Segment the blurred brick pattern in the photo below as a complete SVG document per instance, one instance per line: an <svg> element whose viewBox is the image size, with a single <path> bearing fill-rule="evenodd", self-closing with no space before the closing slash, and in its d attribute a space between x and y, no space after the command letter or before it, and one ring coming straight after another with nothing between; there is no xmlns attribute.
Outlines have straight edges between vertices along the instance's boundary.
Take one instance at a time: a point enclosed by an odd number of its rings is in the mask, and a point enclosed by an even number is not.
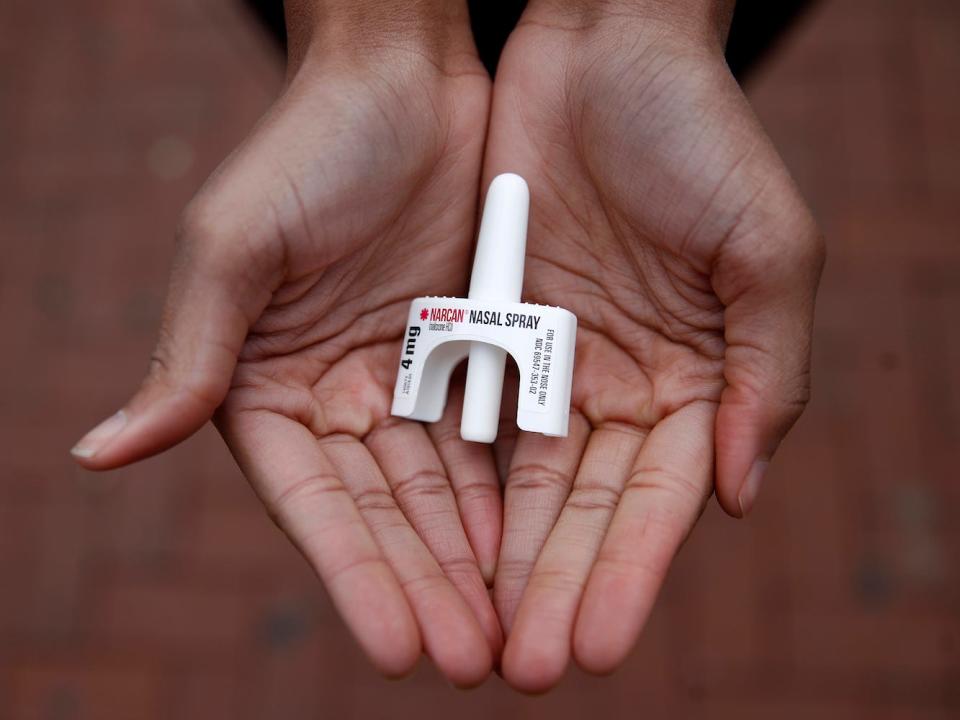
<svg viewBox="0 0 960 720"><path fill-rule="evenodd" d="M0 317L4 330L0 375L0 718L53 720L135 718L485 717L960 718L960 452L960 6L953 0L825 0L758 73L748 92L826 228L831 248L817 324L814 402L779 457L755 514L748 522L730 522L712 505L678 561L643 640L628 666L611 679L593 679L572 671L563 686L543 699L517 697L495 678L470 695L449 690L427 665L403 684L380 681L361 658L311 573L263 513L213 431L208 430L163 457L104 477L74 469L65 450L87 426L116 409L140 377L153 341L179 208L270 102L282 77L274 50L233 0L77 0L48 3L7 0L0 8Z"/></svg>

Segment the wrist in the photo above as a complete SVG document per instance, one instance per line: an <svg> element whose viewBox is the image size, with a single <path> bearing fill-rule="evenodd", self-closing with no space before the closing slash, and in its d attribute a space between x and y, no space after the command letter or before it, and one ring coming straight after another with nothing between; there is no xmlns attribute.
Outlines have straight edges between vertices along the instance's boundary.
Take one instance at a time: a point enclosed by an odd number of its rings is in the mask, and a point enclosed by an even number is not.
<svg viewBox="0 0 960 720"><path fill-rule="evenodd" d="M736 0L610 0L604 3L597 0L530 0L522 21L595 36L609 33L639 35L711 50L723 51Z"/></svg>
<svg viewBox="0 0 960 720"><path fill-rule="evenodd" d="M466 0L286 0L285 5L288 40L288 64L290 73L296 72L305 63L339 61L358 68L405 56L408 60L414 58L431 63L443 72L454 74L473 68L476 58Z"/></svg>

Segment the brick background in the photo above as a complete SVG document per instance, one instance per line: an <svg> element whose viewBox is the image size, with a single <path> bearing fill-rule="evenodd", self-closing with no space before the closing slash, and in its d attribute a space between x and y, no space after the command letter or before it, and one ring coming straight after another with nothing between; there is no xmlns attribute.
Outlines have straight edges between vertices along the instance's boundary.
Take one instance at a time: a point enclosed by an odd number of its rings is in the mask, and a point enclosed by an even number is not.
<svg viewBox="0 0 960 720"><path fill-rule="evenodd" d="M747 91L819 216L831 243L816 329L814 402L780 454L753 518L730 522L712 504L675 566L643 640L626 667L611 679L588 678L574 670L554 693L539 699L519 697L494 678L472 694L453 692L425 665L405 683L385 683L370 670L337 619L320 585L262 511L212 429L159 458L106 476L89 475L73 467L65 450L87 426L113 411L139 379L153 342L171 249L171 230L183 203L268 105L281 79L280 61L250 19L232 0L79 0L44 3L9 0L0 7L0 328L0 719L404 717L418 715L521 718L608 716L751 718L954 718L960 716L960 477L960 92L960 6L952 0L824 0L758 72Z"/></svg>

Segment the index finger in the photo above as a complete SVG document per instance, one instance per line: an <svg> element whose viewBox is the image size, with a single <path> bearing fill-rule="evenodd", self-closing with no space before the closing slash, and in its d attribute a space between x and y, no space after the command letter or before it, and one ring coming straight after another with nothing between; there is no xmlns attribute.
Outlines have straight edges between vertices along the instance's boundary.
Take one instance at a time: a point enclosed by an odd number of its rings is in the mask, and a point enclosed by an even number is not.
<svg viewBox="0 0 960 720"><path fill-rule="evenodd" d="M386 560L335 467L325 455L312 432L298 422L269 411L258 410L229 414L219 419L218 426L240 467L278 524L302 553L323 581L335 606L366 654L382 674L393 677L404 675L412 669L421 654L421 641L417 623L398 579Z"/></svg>

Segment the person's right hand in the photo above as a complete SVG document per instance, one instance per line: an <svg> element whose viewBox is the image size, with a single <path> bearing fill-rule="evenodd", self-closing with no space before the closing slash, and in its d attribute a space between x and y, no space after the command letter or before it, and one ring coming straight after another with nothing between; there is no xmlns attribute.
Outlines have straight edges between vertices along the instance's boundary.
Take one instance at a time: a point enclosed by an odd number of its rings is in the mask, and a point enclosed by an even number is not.
<svg viewBox="0 0 960 720"><path fill-rule="evenodd" d="M144 384L126 406L79 442L73 454L89 470L113 469L166 449L191 435L217 412L217 424L239 464L268 509L325 582L332 599L366 653L383 673L394 677L410 670L423 648L452 683L469 686L485 678L501 648L501 630L483 578L492 579L500 533L500 489L489 449L459 440L455 397L445 421L431 427L389 417L398 349L410 299L427 294L464 295L474 224L490 82L474 53L464 7L439 4L431 23L409 18L401 2L388 18L368 19L346 3L348 17L339 24L324 16L324 32L291 38L292 67L285 92L248 139L211 178L185 212L159 342ZM346 37L330 37L337 27Z"/></svg>

